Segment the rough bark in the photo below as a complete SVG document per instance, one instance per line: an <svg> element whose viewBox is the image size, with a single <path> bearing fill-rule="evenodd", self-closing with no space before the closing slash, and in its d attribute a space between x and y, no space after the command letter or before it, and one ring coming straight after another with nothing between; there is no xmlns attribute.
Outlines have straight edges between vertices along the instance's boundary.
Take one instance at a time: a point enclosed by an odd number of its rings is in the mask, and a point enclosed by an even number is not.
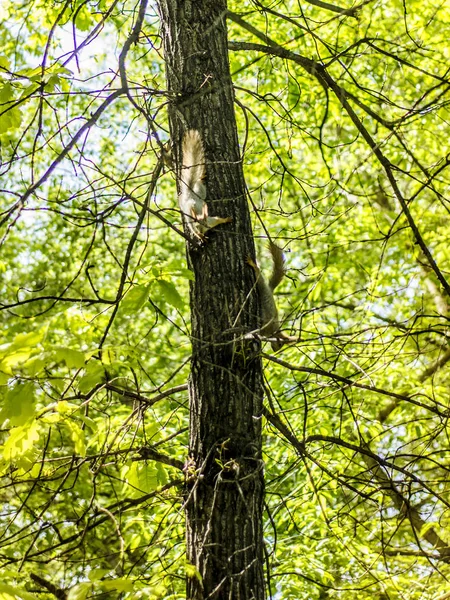
<svg viewBox="0 0 450 600"><path fill-rule="evenodd" d="M264 485L261 448L262 374L259 341L243 337L258 326L258 301L254 289L254 273L246 263L247 256L254 256L254 246L237 135L227 49L226 2L222 0L158 0L167 76L170 128L178 174L180 170L180 151L183 132L192 128L201 131L206 153L207 199L210 215L232 216L233 222L210 231L208 242L200 248L188 243L186 247L188 262L196 277L191 286L192 362L190 385L190 449L186 467L187 483L185 507L187 524L187 558L199 574L187 576L187 599L259 600L264 598L262 517Z"/></svg>

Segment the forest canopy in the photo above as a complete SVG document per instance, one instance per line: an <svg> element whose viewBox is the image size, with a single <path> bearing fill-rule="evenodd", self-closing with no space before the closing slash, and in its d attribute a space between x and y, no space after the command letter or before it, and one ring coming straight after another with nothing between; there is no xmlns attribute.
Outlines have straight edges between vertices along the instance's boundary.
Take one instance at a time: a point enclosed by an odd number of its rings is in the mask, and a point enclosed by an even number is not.
<svg viewBox="0 0 450 600"><path fill-rule="evenodd" d="M220 18L225 23L234 105L222 108L234 111L251 226L263 275L268 279L272 266L267 244L270 240L284 251L287 272L275 295L283 334L291 340L275 353L262 334L258 357L263 365L262 454L265 488L263 521L265 597L278 600L325 599L435 600L450 597L449 342L450 251L449 200L450 4L401 0L328 3L320 0L230 1ZM201 261L202 248L192 249L176 199L180 139L171 138L170 114L195 111L203 96L222 88L208 76L182 104L167 82L172 75L166 64L161 2L117 0L25 1L0 4L0 501L0 600L115 598L185 599L185 580L203 578L186 556L186 480L190 478L189 445L192 329L196 315L210 309L195 296L193 260ZM223 264L244 264L243 280L254 276L239 248L234 222L211 231L203 247L212 254L228 247ZM225 442L215 448L215 466L225 478L234 467ZM208 156L221 144L212 118L203 135ZM212 43L217 32L188 23L203 44ZM209 297L210 305L225 306L223 297ZM189 13L191 1L171 0ZM204 276L226 281L226 270ZM214 177L228 166L214 161Z"/></svg>

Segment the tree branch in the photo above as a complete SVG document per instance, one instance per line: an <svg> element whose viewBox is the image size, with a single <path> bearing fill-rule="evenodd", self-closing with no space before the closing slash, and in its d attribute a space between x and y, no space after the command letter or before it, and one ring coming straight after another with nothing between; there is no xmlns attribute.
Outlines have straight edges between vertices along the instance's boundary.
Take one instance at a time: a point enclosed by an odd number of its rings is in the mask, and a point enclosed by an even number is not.
<svg viewBox="0 0 450 600"><path fill-rule="evenodd" d="M188 390L188 384L182 384L161 392L152 398L148 398L142 394L134 392L125 388L120 387L110 383L106 383L104 386L105 388L110 390L121 395L129 398L143 403L147 406L151 406L160 400L167 397L180 392Z"/></svg>
<svg viewBox="0 0 450 600"><path fill-rule="evenodd" d="M146 460L151 460L177 468L178 470L183 471L184 467L184 463L179 460L162 453L160 453L155 450L150 446L146 445L136 450L140 457L135 457L132 459L133 461Z"/></svg>
<svg viewBox="0 0 450 600"><path fill-rule="evenodd" d="M30 573L30 578L36 583L45 589L52 594L59 600L66 600L68 596L66 590L59 588L50 582L38 575L34 573Z"/></svg>
<svg viewBox="0 0 450 600"><path fill-rule="evenodd" d="M100 106L78 131L60 153L37 182L29 187L11 209L9 209L4 217L0 222L0 227L5 224L11 214L17 209L23 207L28 198L44 183L46 182L59 163L67 156L87 130L95 124L106 109L112 102L125 93L123 89L121 88L112 93L104 100ZM1 246L6 236L6 232L0 243Z"/></svg>
<svg viewBox="0 0 450 600"><path fill-rule="evenodd" d="M440 558L446 562L450 562L450 547L436 532L434 528L426 528L426 523L421 517L419 512L397 488L392 480L382 467L386 467L401 473L425 489L434 496L433 491L417 477L403 468L390 461L385 460L371 451L368 444L356 445L333 436L311 435L301 442L288 428L277 415L264 408L263 413L268 420L293 446L299 452L301 456L305 456L306 446L315 441L329 442L347 448L360 455L378 483L381 491L392 499L396 508L400 512L406 513L416 535L421 536L429 543L438 550ZM447 504L442 498L438 499Z"/></svg>
<svg viewBox="0 0 450 600"><path fill-rule="evenodd" d="M238 15L228 12L229 18L266 43L267 47L260 47L259 51L285 58L298 64L308 73L314 76L325 89L331 89L357 129L364 139L384 169L395 195L399 202L416 241L423 253L430 267L434 272L446 293L450 298L450 285L439 268L423 239L409 209L408 203L402 194L393 173L394 166L384 155L379 147L353 109L348 100L350 94L333 80L322 64L283 48L265 34L246 22Z"/></svg>
<svg viewBox="0 0 450 600"><path fill-rule="evenodd" d="M439 403L443 410L421 403L410 396L405 394L400 394L382 389L377 387L359 383L349 378L338 375L319 368L300 367L287 362L274 356L263 353L262 356L268 360L293 371L320 375L345 384L351 387L362 389L386 396L411 403L444 418L448 418L449 414L447 407Z"/></svg>

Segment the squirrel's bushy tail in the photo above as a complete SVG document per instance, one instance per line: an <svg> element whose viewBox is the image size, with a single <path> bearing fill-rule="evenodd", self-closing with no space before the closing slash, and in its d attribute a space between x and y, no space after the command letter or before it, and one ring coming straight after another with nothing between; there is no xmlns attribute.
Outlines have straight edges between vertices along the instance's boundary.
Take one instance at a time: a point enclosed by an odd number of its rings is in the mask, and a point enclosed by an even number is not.
<svg viewBox="0 0 450 600"><path fill-rule="evenodd" d="M183 169L182 176L182 180L191 190L197 183L201 182L205 175L205 157L203 143L200 134L197 130L188 130L184 135L182 145L182 163Z"/></svg>
<svg viewBox="0 0 450 600"><path fill-rule="evenodd" d="M277 287L282 280L285 275L286 271L285 263L286 265L285 257L283 252L277 245L270 241L268 246L271 254L273 263L271 276L268 283L269 286L272 291Z"/></svg>

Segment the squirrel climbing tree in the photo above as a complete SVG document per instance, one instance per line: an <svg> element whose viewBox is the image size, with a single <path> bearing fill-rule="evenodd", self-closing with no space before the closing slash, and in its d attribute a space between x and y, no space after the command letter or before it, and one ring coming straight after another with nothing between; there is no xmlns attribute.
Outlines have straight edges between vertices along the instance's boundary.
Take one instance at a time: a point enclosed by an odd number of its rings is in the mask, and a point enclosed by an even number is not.
<svg viewBox="0 0 450 600"><path fill-rule="evenodd" d="M208 231L218 225L231 222L231 217L215 217L209 216L209 209L206 200L206 187L204 182L205 172L205 158L203 144L200 133L195 130L189 130L184 134L182 148L182 172L180 180L180 189L179 202L180 208L190 234L203 241L206 241L205 235Z"/></svg>

